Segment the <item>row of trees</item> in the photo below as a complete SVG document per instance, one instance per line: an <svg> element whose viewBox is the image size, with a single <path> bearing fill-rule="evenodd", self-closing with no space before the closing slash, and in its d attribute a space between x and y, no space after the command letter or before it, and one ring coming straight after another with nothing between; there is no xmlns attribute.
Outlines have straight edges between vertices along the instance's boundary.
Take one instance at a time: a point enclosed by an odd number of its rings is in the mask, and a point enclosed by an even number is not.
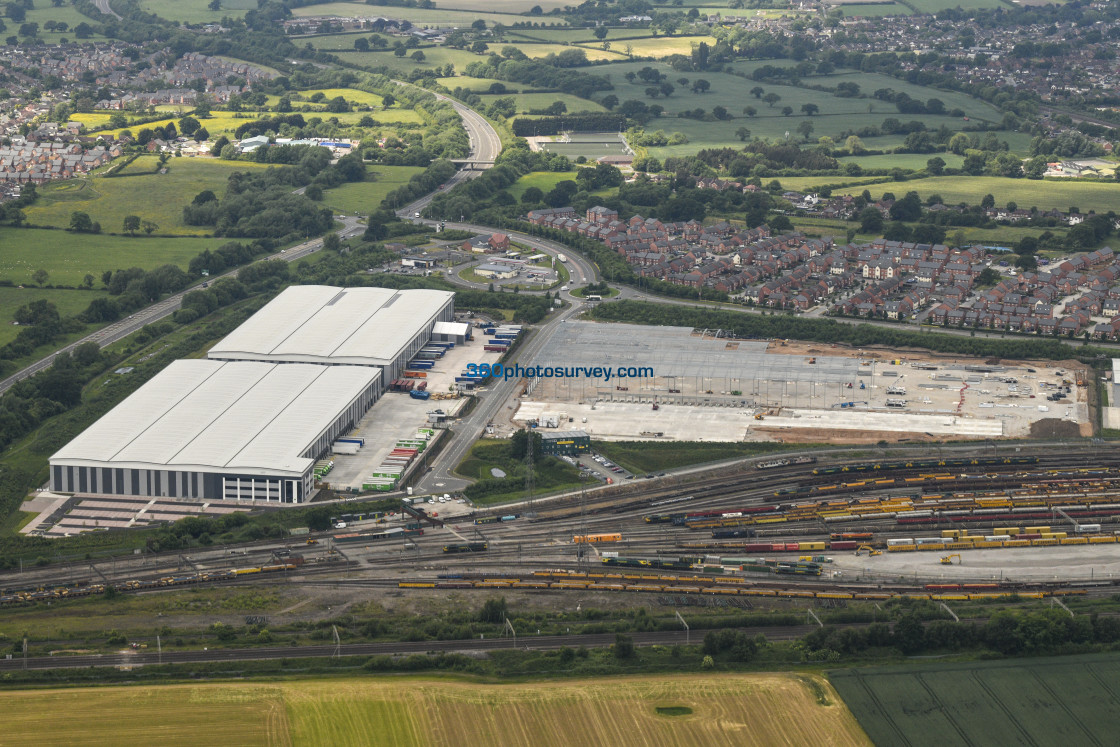
<svg viewBox="0 0 1120 747"><path fill-rule="evenodd" d="M789 315L767 315L690 308L630 300L600 305L589 312L596 320L658 325L674 325L727 330L742 338L771 339L775 338L846 344L856 347L880 345L894 349L905 348L920 348L936 352L996 358L1063 360L1075 354L1069 347L1055 340L977 338L860 324L846 324L831 320ZM1096 348L1083 347L1075 355L1089 360L1104 352Z"/></svg>

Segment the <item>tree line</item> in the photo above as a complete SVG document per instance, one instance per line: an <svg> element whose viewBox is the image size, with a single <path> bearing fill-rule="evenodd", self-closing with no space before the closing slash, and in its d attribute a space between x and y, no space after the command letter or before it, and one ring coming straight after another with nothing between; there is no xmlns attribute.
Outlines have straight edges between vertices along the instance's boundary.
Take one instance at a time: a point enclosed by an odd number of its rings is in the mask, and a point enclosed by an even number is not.
<svg viewBox="0 0 1120 747"><path fill-rule="evenodd" d="M621 322L652 325L721 329L737 337L748 339L791 339L818 342L847 344L854 347L884 346L892 348L919 348L941 353L989 358L1061 360L1076 357L1087 361L1107 354L1103 349L1086 346L1072 348L1056 340L1032 339L998 339L889 328L865 324L846 324L833 320L781 314L767 315L669 305L641 301L623 300L600 304L587 312L598 321Z"/></svg>

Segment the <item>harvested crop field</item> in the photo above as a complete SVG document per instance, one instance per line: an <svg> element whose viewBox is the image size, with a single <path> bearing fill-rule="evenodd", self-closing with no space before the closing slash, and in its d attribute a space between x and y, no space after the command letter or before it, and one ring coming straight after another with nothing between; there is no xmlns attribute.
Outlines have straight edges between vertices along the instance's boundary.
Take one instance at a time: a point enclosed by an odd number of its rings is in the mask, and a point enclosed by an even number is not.
<svg viewBox="0 0 1120 747"><path fill-rule="evenodd" d="M245 682L186 685L91 688L8 692L7 737L14 743L61 744L121 744L127 743L218 744L428 745L432 744L545 745L767 745L774 744L867 745L869 740L825 680L807 675L738 674L630 677L500 685L407 677L296 680L265 684Z"/></svg>

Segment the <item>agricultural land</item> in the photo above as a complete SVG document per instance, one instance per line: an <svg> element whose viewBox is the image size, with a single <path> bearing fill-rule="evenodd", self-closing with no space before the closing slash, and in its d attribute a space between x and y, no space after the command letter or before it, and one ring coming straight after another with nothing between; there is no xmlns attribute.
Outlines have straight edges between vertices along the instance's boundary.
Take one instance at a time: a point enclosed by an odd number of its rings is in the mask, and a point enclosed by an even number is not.
<svg viewBox="0 0 1120 747"><path fill-rule="evenodd" d="M342 745L394 744L401 745L449 744L464 738L499 745L566 745L574 743L612 745L674 744L679 745L795 744L866 745L869 740L829 686L820 678L762 674L643 677L493 685L463 681L405 678L288 680L265 684L248 682L9 692L4 696L12 705L7 734L17 743L32 739L43 744L67 744L77 739L89 745L139 743L155 738L181 744L212 744L214 739L245 745L321 744ZM56 713L69 713L71 728L59 724Z"/></svg>
<svg viewBox="0 0 1120 747"><path fill-rule="evenodd" d="M882 669L852 669L830 672L830 680L874 744L942 745L948 743L997 744L1010 740L1036 744L1108 744L1120 726L1115 686L1120 660L1115 654L1106 655L947 664L927 663Z"/></svg>

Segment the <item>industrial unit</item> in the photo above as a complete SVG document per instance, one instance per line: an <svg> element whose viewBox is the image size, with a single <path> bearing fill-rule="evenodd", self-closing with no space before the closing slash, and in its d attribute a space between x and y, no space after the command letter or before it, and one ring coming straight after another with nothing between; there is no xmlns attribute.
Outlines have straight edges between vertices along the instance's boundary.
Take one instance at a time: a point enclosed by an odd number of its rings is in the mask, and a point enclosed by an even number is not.
<svg viewBox="0 0 1120 747"><path fill-rule="evenodd" d="M257 500L298 503L308 500L315 485L314 461L327 452L336 438L352 429L409 362L429 341L434 326L454 319L452 291L296 286L287 289L209 351L209 360L181 360L172 364L51 457L50 483L52 491L198 499Z"/></svg>
<svg viewBox="0 0 1120 747"><path fill-rule="evenodd" d="M217 360L255 360L279 363L374 366L382 369L381 382L383 387L402 375L408 361L428 343L434 323L453 321L453 292L427 289L399 290L380 288L342 288L326 286L293 286L284 291L211 349L207 357Z"/></svg>
<svg viewBox="0 0 1120 747"><path fill-rule="evenodd" d="M352 427L381 395L380 371L374 367L181 360L170 365L50 458L50 479L52 491L202 499L257 500L297 503L307 500L312 490L314 459L328 449L332 440Z"/></svg>

